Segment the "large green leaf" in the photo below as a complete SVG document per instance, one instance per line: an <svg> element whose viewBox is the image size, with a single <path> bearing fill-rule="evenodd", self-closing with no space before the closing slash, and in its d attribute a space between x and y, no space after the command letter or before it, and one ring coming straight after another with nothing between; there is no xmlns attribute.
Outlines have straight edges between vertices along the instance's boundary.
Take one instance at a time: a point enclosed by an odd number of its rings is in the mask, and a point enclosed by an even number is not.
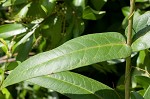
<svg viewBox="0 0 150 99"><path fill-rule="evenodd" d="M51 75L38 77L31 79L28 80L28 81L41 86L47 88L49 88L67 96L72 99L104 99L119 99L119 97L114 90L107 86L99 82L94 80L78 74L70 72L61 72L59 73L53 74Z"/></svg>
<svg viewBox="0 0 150 99"><path fill-rule="evenodd" d="M149 86L144 94L144 99L149 99L150 97L150 86Z"/></svg>
<svg viewBox="0 0 150 99"><path fill-rule="evenodd" d="M17 83L34 77L50 74L62 71L70 70L95 63L113 59L121 58L125 58L129 56L131 53L131 49L127 44L126 46L126 42L123 36L119 33L114 32L110 32L108 33L102 33L92 34L84 36L79 37L69 41L62 45L50 51L39 54L27 60L21 64L11 72L9 76L7 77L2 86L5 87L9 85Z"/></svg>
<svg viewBox="0 0 150 99"><path fill-rule="evenodd" d="M19 24L7 24L5 25L1 25L0 28L0 38L6 38L20 34L25 32L26 30L26 29L23 25Z"/></svg>

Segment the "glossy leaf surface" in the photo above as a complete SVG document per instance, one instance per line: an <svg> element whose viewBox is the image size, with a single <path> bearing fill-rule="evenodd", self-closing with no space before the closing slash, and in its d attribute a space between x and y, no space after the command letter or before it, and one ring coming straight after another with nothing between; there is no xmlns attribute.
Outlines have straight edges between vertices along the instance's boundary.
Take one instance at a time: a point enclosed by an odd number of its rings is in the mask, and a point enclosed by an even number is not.
<svg viewBox="0 0 150 99"><path fill-rule="evenodd" d="M19 24L7 24L5 25L1 25L0 28L0 38L4 38L4 39L9 37L17 35L25 32L26 30L26 29L23 25Z"/></svg>
<svg viewBox="0 0 150 99"><path fill-rule="evenodd" d="M79 37L71 40L60 46L50 51L39 54L25 61L16 68L10 74L6 79L3 84L2 86L5 87L9 85L17 83L34 77L50 74L63 71L70 70L81 67L86 66L91 64L108 60L120 58L124 58L128 57L131 53L131 48L127 45L126 44L124 37L119 33L114 32L111 32L107 33L102 33L92 34L84 36Z"/></svg>
<svg viewBox="0 0 150 99"><path fill-rule="evenodd" d="M119 99L119 98L114 90L107 86L99 82L94 80L78 74L70 72L59 72L61 73L56 73L51 75L38 77L31 79L28 80L28 81L41 86L47 88L54 90L58 92L67 96L72 99L80 99L82 96L82 99Z"/></svg>

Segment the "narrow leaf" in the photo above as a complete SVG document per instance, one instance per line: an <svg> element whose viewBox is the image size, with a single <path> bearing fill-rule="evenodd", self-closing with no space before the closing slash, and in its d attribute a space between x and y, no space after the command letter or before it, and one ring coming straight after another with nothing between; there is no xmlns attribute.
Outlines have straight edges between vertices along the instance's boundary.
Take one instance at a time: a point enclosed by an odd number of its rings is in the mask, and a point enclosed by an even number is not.
<svg viewBox="0 0 150 99"><path fill-rule="evenodd" d="M53 74L51 75L38 77L31 79L28 80L28 81L41 86L47 88L49 88L67 96L72 99L104 99L119 99L119 98L115 91L109 87L99 82L94 80L78 74L70 72L61 72L59 73Z"/></svg>
<svg viewBox="0 0 150 99"><path fill-rule="evenodd" d="M4 38L4 39L9 37L17 35L25 32L26 30L26 29L23 25L19 24L7 24L5 25L1 25L0 28L0 38Z"/></svg>
<svg viewBox="0 0 150 99"><path fill-rule="evenodd" d="M131 53L131 48L127 45L123 36L119 33L114 32L111 32L107 33L102 33L92 34L84 36L79 37L69 41L62 45L50 51L39 54L25 61L21 64L15 69L10 74L6 79L3 84L2 86L5 87L9 85L17 83L34 77L50 74L63 71L70 70L81 67L86 66L91 64L108 60L120 58L124 58L128 57Z"/></svg>

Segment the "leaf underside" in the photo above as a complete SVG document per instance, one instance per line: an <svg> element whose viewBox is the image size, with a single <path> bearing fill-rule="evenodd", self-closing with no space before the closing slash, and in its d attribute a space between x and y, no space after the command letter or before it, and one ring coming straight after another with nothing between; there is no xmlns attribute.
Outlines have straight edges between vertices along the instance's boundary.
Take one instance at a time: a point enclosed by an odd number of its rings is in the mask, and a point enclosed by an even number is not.
<svg viewBox="0 0 150 99"><path fill-rule="evenodd" d="M27 80L30 82L41 86L47 88L54 90L58 92L67 96L72 99L104 99L118 99L118 96L114 90L107 86L101 83L94 80L78 74L70 72L59 72L61 73L56 73L51 75L38 77Z"/></svg>

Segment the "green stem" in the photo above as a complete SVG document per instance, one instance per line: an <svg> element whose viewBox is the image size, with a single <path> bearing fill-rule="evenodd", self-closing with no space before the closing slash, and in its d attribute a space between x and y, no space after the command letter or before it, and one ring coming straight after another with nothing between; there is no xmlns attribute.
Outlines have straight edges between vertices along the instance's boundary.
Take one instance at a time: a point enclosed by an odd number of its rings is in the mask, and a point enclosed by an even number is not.
<svg viewBox="0 0 150 99"><path fill-rule="evenodd" d="M130 56L126 58L126 65L125 80L125 99L130 99L130 93L131 79L131 71L130 73L131 69L131 56ZM130 13L128 21L128 30L127 39L127 43L130 47L132 43L132 35L133 21L134 8L135 0L130 0Z"/></svg>

